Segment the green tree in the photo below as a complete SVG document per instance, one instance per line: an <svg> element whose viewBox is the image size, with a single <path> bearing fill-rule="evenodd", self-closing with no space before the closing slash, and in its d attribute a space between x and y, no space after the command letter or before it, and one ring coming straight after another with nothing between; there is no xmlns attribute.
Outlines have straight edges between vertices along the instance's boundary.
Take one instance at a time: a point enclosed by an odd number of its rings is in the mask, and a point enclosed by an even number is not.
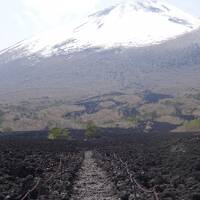
<svg viewBox="0 0 200 200"><path fill-rule="evenodd" d="M48 135L48 139L54 140L55 139L69 139L70 137L70 133L68 129L53 128L50 130L49 129Z"/></svg>
<svg viewBox="0 0 200 200"><path fill-rule="evenodd" d="M94 122L93 121L89 121L86 126L85 132L85 136L88 138L94 138L98 136L98 128Z"/></svg>

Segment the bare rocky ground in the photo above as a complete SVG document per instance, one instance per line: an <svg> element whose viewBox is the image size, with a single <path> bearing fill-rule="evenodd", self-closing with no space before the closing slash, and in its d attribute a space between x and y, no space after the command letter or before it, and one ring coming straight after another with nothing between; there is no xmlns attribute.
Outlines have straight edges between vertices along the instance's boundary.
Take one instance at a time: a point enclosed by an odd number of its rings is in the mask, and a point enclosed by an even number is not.
<svg viewBox="0 0 200 200"><path fill-rule="evenodd" d="M74 200L118 200L119 198L114 190L114 186L110 180L109 179L109 178L103 170L97 166L93 157L91 156L93 155L92 151L86 151L85 154L85 158L83 162L82 168L81 168L76 181L75 181L73 194L71 199Z"/></svg>
<svg viewBox="0 0 200 200"><path fill-rule="evenodd" d="M63 141L65 140L47 140L42 136L43 132L20 133L15 136L11 134L7 136L0 134L0 200L48 200L57 200L61 199L84 200L119 200L118 196L123 200L200 200L200 137L199 133L170 133L162 131L146 133L139 131L115 129L116 130L106 129L100 138L85 141L79 137L77 132L73 132L78 140Z"/></svg>

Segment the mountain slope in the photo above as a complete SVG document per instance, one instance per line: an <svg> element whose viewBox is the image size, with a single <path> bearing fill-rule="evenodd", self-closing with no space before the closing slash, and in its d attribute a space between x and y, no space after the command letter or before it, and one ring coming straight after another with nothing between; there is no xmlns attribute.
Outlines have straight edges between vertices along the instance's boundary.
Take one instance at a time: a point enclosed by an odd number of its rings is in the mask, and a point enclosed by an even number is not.
<svg viewBox="0 0 200 200"><path fill-rule="evenodd" d="M17 99L26 99L32 97L38 97L47 96L59 98L66 97L71 99L85 97L92 95L103 94L115 91L130 91L135 92L147 89L171 93L177 93L197 86L200 82L199 78L200 74L200 60L198 55L200 54L200 31L198 28L199 21L194 18L167 4L166 5L153 0L151 1L133 1L133 3L120 4L89 16L86 23L73 30L73 33L69 33L63 38L42 37L36 38L22 42L2 52L0 56L0 78L1 82L0 89L1 99L10 99L14 101Z"/></svg>
<svg viewBox="0 0 200 200"><path fill-rule="evenodd" d="M140 0L134 0L127 3L121 3L91 15L80 23L80 25L72 29L64 28L45 33L28 40L21 42L3 52L15 52L14 58L25 55L26 56L35 53L45 56L49 56L62 53L67 53L84 49L91 47L111 48L123 46L128 47L136 47L156 44L161 42L178 36L184 33L189 32L197 28L200 24L199 20L191 16L172 6L161 1L151 0L142 1Z"/></svg>
<svg viewBox="0 0 200 200"><path fill-rule="evenodd" d="M6 95L10 97L18 97L22 98L48 96L60 97L67 96L72 98L106 93L113 91L124 91L129 88L133 91L149 89L154 89L164 92L164 90L175 93L180 92L195 87L200 84L200 60L199 56L200 52L200 29L173 40L169 41L162 44L148 47L134 48L117 48L104 50L100 49L89 49L78 52L71 53L67 55L55 55L48 58L39 59L35 57L35 61L27 57L18 59L5 64L0 64L0 76L1 84L0 86L1 98Z"/></svg>

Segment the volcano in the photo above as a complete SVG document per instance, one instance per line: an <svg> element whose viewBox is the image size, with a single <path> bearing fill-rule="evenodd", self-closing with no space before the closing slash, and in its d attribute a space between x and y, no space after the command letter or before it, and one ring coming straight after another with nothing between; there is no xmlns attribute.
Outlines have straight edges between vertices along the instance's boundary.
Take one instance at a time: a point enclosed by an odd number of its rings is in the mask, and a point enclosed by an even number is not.
<svg viewBox="0 0 200 200"><path fill-rule="evenodd" d="M194 87L199 84L200 68L199 70L200 59L198 55L200 54L200 20L167 3L161 1L151 0L139 1L135 0L127 3L121 3L90 15L85 19L81 20L79 25L72 28L66 27L41 34L30 39L22 41L0 52L0 78L1 82L0 89L1 99L13 99L17 98L24 99L32 97L40 97L44 96L59 97L67 96L72 99L111 92L147 90L165 91L169 93L174 93Z"/></svg>

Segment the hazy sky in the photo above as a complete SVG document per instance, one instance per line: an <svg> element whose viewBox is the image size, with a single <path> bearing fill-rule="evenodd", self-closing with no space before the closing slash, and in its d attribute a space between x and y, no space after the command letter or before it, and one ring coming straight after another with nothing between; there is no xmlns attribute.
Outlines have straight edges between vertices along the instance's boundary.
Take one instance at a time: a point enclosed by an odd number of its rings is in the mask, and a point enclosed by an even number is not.
<svg viewBox="0 0 200 200"><path fill-rule="evenodd" d="M52 29L57 26L66 26L72 22L76 23L75 22L84 17L96 11L116 3L120 2L131 1L129 0L0 0L0 49L3 49L15 43L28 38L40 32L50 29ZM178 7L193 15L200 16L200 0L165 0Z"/></svg>

